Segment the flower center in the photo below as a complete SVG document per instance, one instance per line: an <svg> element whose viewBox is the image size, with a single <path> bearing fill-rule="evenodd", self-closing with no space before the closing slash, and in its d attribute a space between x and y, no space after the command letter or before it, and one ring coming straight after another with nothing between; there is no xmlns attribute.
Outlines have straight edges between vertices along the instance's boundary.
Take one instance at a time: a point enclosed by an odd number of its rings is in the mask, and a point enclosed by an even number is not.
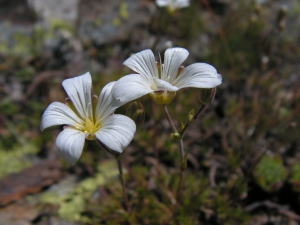
<svg viewBox="0 0 300 225"><path fill-rule="evenodd" d="M98 130L99 126L98 126L89 118L87 118L85 122L84 132L86 133L86 139L90 140L94 140L96 139L95 132Z"/></svg>

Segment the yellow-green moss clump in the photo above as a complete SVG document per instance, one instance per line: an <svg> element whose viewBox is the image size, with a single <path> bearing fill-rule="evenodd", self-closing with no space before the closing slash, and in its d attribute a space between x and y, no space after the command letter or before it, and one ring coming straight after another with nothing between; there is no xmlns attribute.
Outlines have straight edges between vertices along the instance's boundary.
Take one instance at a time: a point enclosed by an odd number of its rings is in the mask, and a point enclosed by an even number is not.
<svg viewBox="0 0 300 225"><path fill-rule="evenodd" d="M65 195L61 196L57 193L53 192L47 192L42 194L40 198L41 202L46 203L54 204L59 206L58 213L59 217L69 221L73 221L88 222L89 218L81 214L85 209L87 205L91 200L91 196L97 189L101 185L103 185L111 179L117 176L118 172L115 161L108 161L100 164L94 177L90 177L85 179L78 183L76 187Z"/></svg>
<svg viewBox="0 0 300 225"><path fill-rule="evenodd" d="M3 149L0 145L0 178L1 178L11 173L15 173L20 171L31 166L32 166L32 162L28 156L37 154L38 150L37 146L34 145L30 143L28 143L23 145L19 144L15 145L13 149L7 150Z"/></svg>

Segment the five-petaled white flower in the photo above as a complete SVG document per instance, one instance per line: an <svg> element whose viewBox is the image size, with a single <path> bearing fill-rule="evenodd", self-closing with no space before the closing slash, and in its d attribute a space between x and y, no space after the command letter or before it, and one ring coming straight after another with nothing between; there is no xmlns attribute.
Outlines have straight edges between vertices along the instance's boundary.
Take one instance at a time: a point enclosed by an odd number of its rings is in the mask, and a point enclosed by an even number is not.
<svg viewBox="0 0 300 225"><path fill-rule="evenodd" d="M130 74L119 79L113 87L112 92L115 97L124 103L126 103L147 94L150 94L154 101L160 104L167 104L172 101L176 93L179 89L188 87L201 88L213 88L221 84L222 80L222 76L218 73L214 67L205 63L195 63L185 68L180 65L183 63L188 56L189 52L185 49L176 47L167 49L164 56L164 64L155 62L155 59L152 51L148 49L133 55L124 62L125 65L139 74Z"/></svg>
<svg viewBox="0 0 300 225"><path fill-rule="evenodd" d="M174 12L176 9L181 8L188 7L190 3L189 4L189 0L156 0L156 4L160 7L167 7L170 12Z"/></svg>
<svg viewBox="0 0 300 225"><path fill-rule="evenodd" d="M56 140L56 146L61 157L67 162L73 165L80 158L84 145L85 139L92 140L98 139L100 142L112 150L121 153L128 145L131 141L136 130L135 123L129 118L123 115L113 114L116 108L124 104L113 97L111 93L111 90L115 82L108 83L102 90L98 98L97 96L91 96L91 89L92 83L90 73L83 74L84 75L64 80L62 84L69 97L66 101L66 104L55 102L51 103L45 111L42 117L41 126L41 130L56 125L66 125L63 130L58 136Z"/></svg>

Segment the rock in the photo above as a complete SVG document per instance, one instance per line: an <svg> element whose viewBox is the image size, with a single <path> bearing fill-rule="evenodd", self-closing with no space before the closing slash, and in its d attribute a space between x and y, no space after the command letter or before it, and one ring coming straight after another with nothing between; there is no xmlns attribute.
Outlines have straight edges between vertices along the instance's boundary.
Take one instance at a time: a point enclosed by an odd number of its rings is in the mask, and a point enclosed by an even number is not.
<svg viewBox="0 0 300 225"><path fill-rule="evenodd" d="M61 178L61 172L59 169L59 165L57 161L53 160L45 160L38 163L32 167L24 170L18 173L12 174L0 180L0 206L6 205L21 198L26 195L40 192L43 188L47 187L56 182Z"/></svg>
<svg viewBox="0 0 300 225"><path fill-rule="evenodd" d="M46 0L27 0L27 1L29 5L42 20L48 21L54 18L68 22L71 24L75 24L75 23L78 18L78 8L79 0L50 0L52 1Z"/></svg>
<svg viewBox="0 0 300 225"><path fill-rule="evenodd" d="M92 42L98 45L120 41L128 40L134 33L140 33L136 30L140 27L144 27L147 31L147 26L149 25L151 18L155 11L155 6L152 2L146 1L140 1L130 0L124 1L120 0L110 1L101 1L101 5L98 1L89 0L81 2L80 11L81 11L78 32L80 38L84 43L88 43Z"/></svg>

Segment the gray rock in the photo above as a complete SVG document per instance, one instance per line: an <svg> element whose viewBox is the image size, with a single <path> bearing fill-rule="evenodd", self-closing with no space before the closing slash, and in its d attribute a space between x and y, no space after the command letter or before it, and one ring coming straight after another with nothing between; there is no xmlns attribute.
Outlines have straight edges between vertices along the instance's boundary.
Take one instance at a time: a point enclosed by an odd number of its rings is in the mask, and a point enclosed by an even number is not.
<svg viewBox="0 0 300 225"><path fill-rule="evenodd" d="M101 45L107 43L112 43L118 41L123 41L129 39L133 32L135 32L138 27L142 27L146 30L155 9L153 2L129 0L125 1L120 0L110 1L101 1L100 5L98 1L92 1L90 0L82 2L81 8L80 21L78 30L78 34L80 38L84 43L88 43L92 42L98 45Z"/></svg>
<svg viewBox="0 0 300 225"><path fill-rule="evenodd" d="M27 0L29 6L33 9L40 19L47 21L52 19L53 18L59 19L69 23L74 24L78 18L78 10L79 0Z"/></svg>

